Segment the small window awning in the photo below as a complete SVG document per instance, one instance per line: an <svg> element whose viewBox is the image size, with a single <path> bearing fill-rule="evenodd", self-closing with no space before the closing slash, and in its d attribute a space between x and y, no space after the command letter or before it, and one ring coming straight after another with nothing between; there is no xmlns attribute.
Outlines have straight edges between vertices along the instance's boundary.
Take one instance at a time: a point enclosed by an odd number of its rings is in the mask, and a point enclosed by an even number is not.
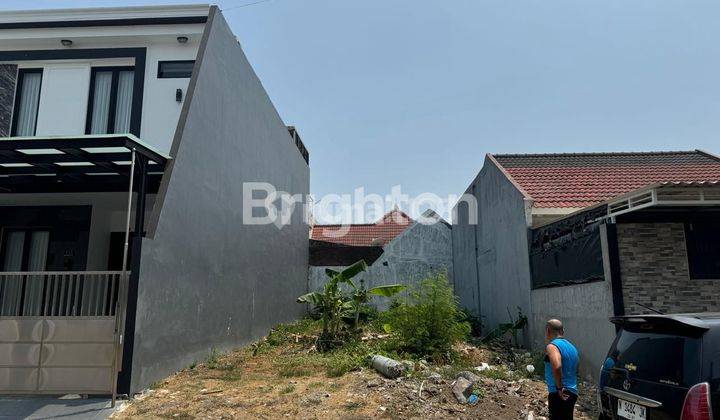
<svg viewBox="0 0 720 420"><path fill-rule="evenodd" d="M12 137L0 139L0 193L94 192L127 191L129 184L130 169L132 150L146 161L147 193L156 193L166 164L170 157L159 152L130 134L112 134L110 135L90 135L51 137Z"/></svg>

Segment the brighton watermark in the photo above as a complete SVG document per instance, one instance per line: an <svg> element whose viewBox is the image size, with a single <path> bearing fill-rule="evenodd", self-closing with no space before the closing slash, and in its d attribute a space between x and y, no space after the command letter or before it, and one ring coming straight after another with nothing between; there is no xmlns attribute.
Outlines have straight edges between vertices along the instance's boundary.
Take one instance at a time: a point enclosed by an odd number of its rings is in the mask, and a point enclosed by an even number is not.
<svg viewBox="0 0 720 420"><path fill-rule="evenodd" d="M326 230L326 235L341 237L348 233L353 222L358 223L376 222L384 217L392 217L395 224L409 223L403 213L407 213L412 219L422 224L429 225L444 221L473 225L477 224L477 199L471 194L440 196L434 193L426 192L413 196L403 193L400 184L392 187L390 193L384 196L374 193L368 193L361 187L355 189L352 194L328 194L318 198L313 195L292 194L278 189L272 184L264 182L244 182L243 187L243 201L242 205L243 223L249 225L274 225L280 228L295 223L303 223L313 225L334 225L332 230ZM397 209L403 212L392 212Z"/></svg>

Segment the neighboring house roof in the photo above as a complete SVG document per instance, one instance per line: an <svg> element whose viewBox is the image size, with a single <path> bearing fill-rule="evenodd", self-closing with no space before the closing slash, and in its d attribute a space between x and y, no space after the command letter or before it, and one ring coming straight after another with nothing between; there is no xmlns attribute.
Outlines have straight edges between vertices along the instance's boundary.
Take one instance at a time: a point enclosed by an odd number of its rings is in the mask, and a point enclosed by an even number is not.
<svg viewBox="0 0 720 420"><path fill-rule="evenodd" d="M533 206L537 208L581 208L593 205L654 183L671 182L687 182L720 181L720 158L702 151L661 152L584 153L570 154L524 154L488 155L518 188L533 201Z"/></svg>
<svg viewBox="0 0 720 420"><path fill-rule="evenodd" d="M386 214L379 220L375 223L369 224L335 225L316 225L312 227L311 236L312 240L322 241L353 246L383 246L395 238L415 221L402 211L395 209ZM347 230L347 234L341 235L343 229Z"/></svg>

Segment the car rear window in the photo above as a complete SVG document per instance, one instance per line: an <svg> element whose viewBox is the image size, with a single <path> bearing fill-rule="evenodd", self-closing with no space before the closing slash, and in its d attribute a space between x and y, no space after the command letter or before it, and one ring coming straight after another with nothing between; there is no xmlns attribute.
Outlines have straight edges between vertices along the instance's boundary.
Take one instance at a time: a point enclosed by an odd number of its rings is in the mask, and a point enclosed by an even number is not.
<svg viewBox="0 0 720 420"><path fill-rule="evenodd" d="M700 367L700 339L679 335L639 332L621 330L615 345L610 353L609 358L613 367L626 370L630 376L639 379L679 386L687 386L697 383Z"/></svg>

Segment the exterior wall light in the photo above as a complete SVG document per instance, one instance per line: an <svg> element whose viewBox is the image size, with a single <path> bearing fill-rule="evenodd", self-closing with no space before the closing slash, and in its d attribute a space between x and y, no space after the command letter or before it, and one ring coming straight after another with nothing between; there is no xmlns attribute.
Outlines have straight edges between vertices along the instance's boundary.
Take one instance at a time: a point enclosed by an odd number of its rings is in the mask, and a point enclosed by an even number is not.
<svg viewBox="0 0 720 420"><path fill-rule="evenodd" d="M73 42L72 40L67 39L63 39L60 41L63 46L68 47L72 46Z"/></svg>
<svg viewBox="0 0 720 420"><path fill-rule="evenodd" d="M188 42L189 38L186 36L179 36L178 35L177 40L180 44L184 44Z"/></svg>

